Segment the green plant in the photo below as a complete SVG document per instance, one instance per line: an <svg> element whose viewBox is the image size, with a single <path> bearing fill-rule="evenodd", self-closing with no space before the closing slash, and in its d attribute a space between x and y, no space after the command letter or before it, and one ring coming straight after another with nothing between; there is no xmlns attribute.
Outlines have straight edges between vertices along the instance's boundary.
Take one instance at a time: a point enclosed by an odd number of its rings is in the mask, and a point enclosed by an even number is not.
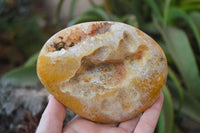
<svg viewBox="0 0 200 133"><path fill-rule="evenodd" d="M7 42L10 42L10 46L11 45L17 49L26 57L30 57L30 56L41 48L41 42L42 42L47 39L47 36L43 33L39 24L40 19L42 18L38 15L33 13L30 6L31 6L32 0L11 0L9 1L1 0L0 7L0 34L1 34L0 38L1 40L1 36L10 36L12 37L7 40L3 40L0 44L1 45L8 45Z"/></svg>
<svg viewBox="0 0 200 133"><path fill-rule="evenodd" d="M104 3L97 5L91 0L90 1L93 6L78 17L73 18L73 14L77 0L73 0L72 3L69 14L71 20L68 24L68 26L87 21L114 21L123 22L137 27L146 32L158 42L163 49L167 57L169 66L167 83L163 90L165 98L162 111L158 122L157 131L161 133L181 132L180 125L176 120L179 116L184 117L188 117L197 122L200 123L200 78L199 76L200 60L200 1L198 0L105 0Z"/></svg>
<svg viewBox="0 0 200 133"><path fill-rule="evenodd" d="M177 125L174 121L179 114L183 114L200 123L200 81L198 63L199 65L199 59L198 61L200 50L200 43L199 23L200 13L196 11L199 10L200 5L200 1L176 0L172 1L168 0L163 1L145 0L141 1L131 0L127 0L123 1L117 0L117 3L113 0L106 0L107 7L111 7L110 11L115 13L117 13L117 9L123 9L121 6L129 3L126 9L123 14L118 13L117 15L121 16L135 12L135 14L139 24L139 28L147 32L150 36L155 37L155 41L161 42L163 48L167 56L169 65L169 71L167 85L169 89L164 88L163 91L165 96L165 100L162 112L159 120L158 127L158 131L163 133L177 131L179 130ZM139 6L144 8L127 8L130 7L134 7L134 4ZM145 16L141 19L140 16ZM146 14L148 15L141 15Z"/></svg>
<svg viewBox="0 0 200 133"><path fill-rule="evenodd" d="M41 16L33 12L32 6L33 4L32 0L0 0L0 52L1 54L0 58L1 66L7 67L7 69L6 70L2 70L2 72L4 72L10 69L21 65L31 56L39 50L41 49L42 45L47 38L48 38L41 27L40 23L42 20ZM18 79L23 75L19 75L18 78L12 78L12 81L16 79ZM36 74L33 79L38 78ZM12 75L17 74L17 70L16 72ZM12 82L15 83L19 83L17 82ZM27 72L27 76L29 76L28 74ZM28 81L28 78L24 78L27 79Z"/></svg>

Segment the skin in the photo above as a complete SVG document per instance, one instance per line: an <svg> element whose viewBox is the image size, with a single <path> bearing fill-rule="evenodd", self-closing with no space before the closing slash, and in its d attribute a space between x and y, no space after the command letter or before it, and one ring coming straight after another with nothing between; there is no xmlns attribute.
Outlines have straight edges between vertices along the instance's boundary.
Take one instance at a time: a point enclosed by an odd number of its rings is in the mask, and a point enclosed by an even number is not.
<svg viewBox="0 0 200 133"><path fill-rule="evenodd" d="M47 98L49 98L49 102L43 114L42 115L40 122L36 131L36 133L46 133L44 132L53 133L106 133L137 133L153 133L155 129L160 113L162 106L164 97L162 92L159 97L155 103L148 109L142 114L141 114L134 118L128 121L122 122L118 124L98 124L94 122L85 119L79 116L77 116L68 123L63 127L63 122L66 116L66 108L51 95Z"/></svg>

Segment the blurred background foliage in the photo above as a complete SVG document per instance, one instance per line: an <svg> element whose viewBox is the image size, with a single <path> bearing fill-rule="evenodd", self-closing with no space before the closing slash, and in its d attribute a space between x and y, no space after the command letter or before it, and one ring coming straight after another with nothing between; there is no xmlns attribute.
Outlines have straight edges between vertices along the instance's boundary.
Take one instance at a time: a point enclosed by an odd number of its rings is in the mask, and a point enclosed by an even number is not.
<svg viewBox="0 0 200 133"><path fill-rule="evenodd" d="M1 83L5 86L9 84L21 86L33 86L39 81L36 74L36 64L38 53L45 41L54 33L65 27L84 22L93 21L116 21L126 23L136 27L145 32L157 41L163 49L168 59L168 79L163 91L165 98L163 107L156 130L156 132L163 133L170 133L174 132L179 133L184 132L185 128L181 125L185 119L189 119L198 124L200 124L200 78L199 74L200 62L200 0L105 0L98 4L91 0L88 0L92 6L87 10L77 17L74 17L74 13L78 0L72 0L68 14L68 22L63 24L60 15L61 10L64 0L60 0L57 6L54 20L44 24L44 17L33 8L33 0L0 0L0 52L1 68L4 64L6 69L0 74L4 74L1 78ZM4 73L9 70L9 72Z"/></svg>

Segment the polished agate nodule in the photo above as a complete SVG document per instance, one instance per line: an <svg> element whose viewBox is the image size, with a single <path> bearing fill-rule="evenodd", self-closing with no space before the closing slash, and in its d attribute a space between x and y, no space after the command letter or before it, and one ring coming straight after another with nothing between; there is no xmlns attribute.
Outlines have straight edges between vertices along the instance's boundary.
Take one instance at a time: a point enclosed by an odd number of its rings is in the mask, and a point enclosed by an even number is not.
<svg viewBox="0 0 200 133"><path fill-rule="evenodd" d="M105 123L111 123L124 121L132 118L146 109L154 103L158 97L166 81L167 73L167 60L162 50L156 42L150 37L138 29L122 23L116 22L90 22L76 25L65 29L57 33L48 40L43 47L38 58L37 69L38 75L41 81L48 90L62 103L67 107L76 113L90 120Z"/></svg>

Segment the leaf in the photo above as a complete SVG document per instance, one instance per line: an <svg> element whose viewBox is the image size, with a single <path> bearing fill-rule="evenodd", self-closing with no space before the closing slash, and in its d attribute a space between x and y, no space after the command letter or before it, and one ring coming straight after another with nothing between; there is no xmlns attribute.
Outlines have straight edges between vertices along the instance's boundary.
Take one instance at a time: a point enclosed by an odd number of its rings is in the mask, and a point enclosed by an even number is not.
<svg viewBox="0 0 200 133"><path fill-rule="evenodd" d="M70 21L73 17L75 8L78 0L72 0L70 6L69 13L68 17L69 15L69 19Z"/></svg>
<svg viewBox="0 0 200 133"><path fill-rule="evenodd" d="M35 54L28 59L24 65L25 67L30 66L36 66L37 60L39 53L39 52Z"/></svg>
<svg viewBox="0 0 200 133"><path fill-rule="evenodd" d="M164 113L165 112L161 111L158 122L158 132L161 133L165 133L164 129L165 131L165 123L166 125Z"/></svg>
<svg viewBox="0 0 200 133"><path fill-rule="evenodd" d="M186 91L184 91L184 100L181 112L182 113L188 116L194 120L200 123L200 102L189 93Z"/></svg>
<svg viewBox="0 0 200 133"><path fill-rule="evenodd" d="M164 9L163 17L164 21L163 19L164 27L168 26L167 25L167 22L169 9L170 4L171 0L165 0Z"/></svg>
<svg viewBox="0 0 200 133"><path fill-rule="evenodd" d="M111 21L121 22L121 18L118 16L114 14L108 14Z"/></svg>
<svg viewBox="0 0 200 133"><path fill-rule="evenodd" d="M56 8L55 19L56 17L56 24L59 25L60 25L60 16L61 10L64 0L59 0L58 4Z"/></svg>
<svg viewBox="0 0 200 133"><path fill-rule="evenodd" d="M110 19L107 13L103 10L99 8L93 8L90 10L88 10L82 14L85 15L89 15L93 14L98 16L102 18L102 20L106 21L107 19L107 21L110 20Z"/></svg>
<svg viewBox="0 0 200 133"><path fill-rule="evenodd" d="M190 15L190 17L195 24L199 32L200 32L200 12L194 11L196 12L191 12Z"/></svg>
<svg viewBox="0 0 200 133"><path fill-rule="evenodd" d="M163 41L157 40L158 43L164 52L167 59L168 64L173 64L174 63L172 58L167 50L166 46ZM155 26L154 25L154 27L155 27ZM168 67L169 67L169 66L168 65Z"/></svg>
<svg viewBox="0 0 200 133"><path fill-rule="evenodd" d="M145 18L148 17L149 17L150 12L145 12L146 6L144 2L139 0L105 0L104 4L105 6L106 11L115 15L122 17L126 15L135 15L137 19L140 23L144 22Z"/></svg>
<svg viewBox="0 0 200 133"><path fill-rule="evenodd" d="M181 5L196 4L200 3L200 1L198 0L182 0L181 3Z"/></svg>
<svg viewBox="0 0 200 133"><path fill-rule="evenodd" d="M183 0L185 1L182 0L181 4L180 5L180 6L183 10L188 11L195 10L193 11L198 10L200 9L200 1L198 0Z"/></svg>
<svg viewBox="0 0 200 133"><path fill-rule="evenodd" d="M136 17L137 16L131 15L126 15L122 17L121 20L122 22L133 26L136 27L138 27L138 23Z"/></svg>
<svg viewBox="0 0 200 133"><path fill-rule="evenodd" d="M167 29L169 30L171 29L167 36L165 33L159 25L158 22L154 16L153 20L156 27L160 32L166 42L168 49L173 57L177 65L180 70L179 70L185 78L184 80L185 82L186 79L187 84L191 84L193 88L194 87L197 86L195 91L195 88L192 89L194 89L192 94L189 94L192 92L184 91L184 100L183 105L181 111L181 113L188 115L188 116L197 121L200 122L200 111L199 113L200 108L200 104L198 94L199 96L199 85L198 87L199 82L198 71L196 63L190 46L187 38L184 32L178 29L172 28L173 27ZM177 104L179 99L175 99L178 97L173 97L175 98L173 102L176 107ZM167 37L169 36L169 34L171 34L171 38ZM189 74L187 78L187 76L188 72ZM193 95L198 97L193 97ZM190 91L191 89L190 87L190 89L188 88ZM196 80L195 77L195 75L196 76ZM188 78L189 81L187 81ZM179 36L176 35L178 34ZM193 79L194 77L194 80L191 79ZM195 93L196 90L196 95Z"/></svg>
<svg viewBox="0 0 200 133"><path fill-rule="evenodd" d="M197 42L199 49L200 52L200 33L197 29L197 27L190 17L182 10L178 8L170 8L169 13L169 21L173 21L178 18L181 18L186 21L192 30Z"/></svg>
<svg viewBox="0 0 200 133"><path fill-rule="evenodd" d="M107 9L108 10L114 14L121 16L123 16L127 14L132 14L137 15L137 11L138 11L137 9L139 8L141 3L140 1L132 0L105 0L105 5Z"/></svg>
<svg viewBox="0 0 200 133"><path fill-rule="evenodd" d="M189 11L193 11L200 10L200 5L195 4L193 5L186 5L181 7L182 10L189 12Z"/></svg>
<svg viewBox="0 0 200 133"><path fill-rule="evenodd" d="M194 54L192 50L191 46L187 37L185 33L181 30L176 28L168 27L166 30L165 40L167 43L167 48L177 67L183 79L184 83L189 91L190 92L200 101L200 81L198 68L197 64L195 60Z"/></svg>
<svg viewBox="0 0 200 133"><path fill-rule="evenodd" d="M179 113L182 107L184 98L183 89L179 80L174 71L169 67L168 68L168 75L170 79L171 79L175 86L172 88L170 88L172 96L173 96L173 100L174 98L178 99L177 102L179 103L175 104L178 106L176 108L178 113Z"/></svg>
<svg viewBox="0 0 200 133"><path fill-rule="evenodd" d="M68 26L73 26L71 25L77 24L82 22L95 21L107 21L111 19L109 17L106 13L106 12L101 9L97 8L93 8L89 10L88 10L85 12L79 17L75 19L74 19L68 23Z"/></svg>
<svg viewBox="0 0 200 133"><path fill-rule="evenodd" d="M189 117L194 120L200 123L200 111L199 113L200 108L200 104L197 99L196 99L190 94L186 91L184 91L184 100L183 105L180 112L181 113L188 116ZM177 107L179 103L178 101L180 100L176 97L174 97L173 102L174 106Z"/></svg>
<svg viewBox="0 0 200 133"><path fill-rule="evenodd" d="M44 33L39 25L40 16L34 16L28 19L23 18L19 18L11 24L8 20L8 22L6 22L10 24L9 27L10 32L14 34L14 46L18 49L19 49L22 54L27 57L29 57L40 50L43 44L44 44L48 37L47 34Z"/></svg>
<svg viewBox="0 0 200 133"><path fill-rule="evenodd" d="M2 80L1 80L3 85L11 84L12 85L25 87L23 86L33 86L39 81L37 75L36 71L36 67L34 66L29 66L25 67L24 66L17 68L5 74L2 78Z"/></svg>
<svg viewBox="0 0 200 133"><path fill-rule="evenodd" d="M99 16L95 15L89 15L85 16L81 16L72 20L68 23L68 27L76 24L84 22L97 21L102 21L102 20Z"/></svg>
<svg viewBox="0 0 200 133"><path fill-rule="evenodd" d="M151 22L148 23L147 21L145 24L141 25L140 26L141 29L148 34L158 34L158 32L153 23Z"/></svg>
<svg viewBox="0 0 200 133"><path fill-rule="evenodd" d="M163 19L157 4L156 5L156 1L152 0L145 0L148 5L150 6L154 13L157 17L160 22L163 22Z"/></svg>
<svg viewBox="0 0 200 133"><path fill-rule="evenodd" d="M181 108L180 113L184 114L188 116L194 120L200 123L200 111L199 113L200 107L200 102L198 102L198 100L194 98L190 93L185 90L183 92L183 96L184 98L183 103ZM179 98L175 96L174 98L173 96L173 104L176 109L180 106L180 100Z"/></svg>
<svg viewBox="0 0 200 133"><path fill-rule="evenodd" d="M170 93L167 88L168 87L164 87L163 90L164 98L163 107L161 111L161 114L159 118L158 127L158 132L161 133L171 133L173 128L174 115L173 108L172 99Z"/></svg>
<svg viewBox="0 0 200 133"><path fill-rule="evenodd" d="M173 133L183 133L181 131L176 124L174 124L173 129Z"/></svg>

